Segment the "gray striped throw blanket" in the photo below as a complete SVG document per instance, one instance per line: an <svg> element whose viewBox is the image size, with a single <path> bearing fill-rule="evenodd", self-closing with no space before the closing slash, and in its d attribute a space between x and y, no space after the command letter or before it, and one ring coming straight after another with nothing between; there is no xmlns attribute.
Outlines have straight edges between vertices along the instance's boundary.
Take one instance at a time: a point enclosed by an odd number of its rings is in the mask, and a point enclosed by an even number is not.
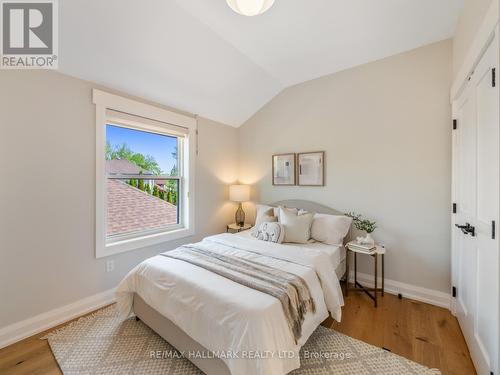
<svg viewBox="0 0 500 375"><path fill-rule="evenodd" d="M289 327L297 344L302 334L302 324L307 312L315 312L315 305L306 282L301 277L251 260L229 255L224 255L193 245L186 245L174 250L160 254L166 257L184 261L212 272L245 286L249 287L277 298L280 302Z"/></svg>

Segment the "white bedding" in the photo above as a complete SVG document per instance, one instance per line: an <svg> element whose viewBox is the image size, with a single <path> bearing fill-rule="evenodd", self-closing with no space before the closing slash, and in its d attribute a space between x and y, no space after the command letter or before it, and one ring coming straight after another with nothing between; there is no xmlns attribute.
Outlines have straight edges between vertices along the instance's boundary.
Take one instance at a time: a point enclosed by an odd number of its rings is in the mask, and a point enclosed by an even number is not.
<svg viewBox="0 0 500 375"><path fill-rule="evenodd" d="M118 308L123 318L131 314L133 294L137 293L152 307L173 322L191 337L209 350L240 358L221 358L226 363L232 374L285 374L300 367L298 351L321 322L328 317L328 310L333 318L340 321L343 302L342 293L329 254L317 249L276 244L228 234L222 234L206 238L202 241L213 251L223 254L229 254L251 259L300 276L306 281L316 305L316 314L308 313L303 325L301 340L296 345L287 325L280 302L275 298L244 286L206 270L188 263L159 255L146 260L133 269L118 286L117 293ZM292 357L284 354L293 353ZM241 358L246 355L251 358Z"/></svg>
<svg viewBox="0 0 500 375"><path fill-rule="evenodd" d="M346 249L342 246L338 246L330 245L316 241L312 241L306 244L283 243L283 245L303 248L306 252L308 249L319 250L327 254L331 262L334 269L335 269L345 260L346 254ZM241 232L233 234L236 236L250 239L256 241L260 241L251 235L251 230L246 230Z"/></svg>

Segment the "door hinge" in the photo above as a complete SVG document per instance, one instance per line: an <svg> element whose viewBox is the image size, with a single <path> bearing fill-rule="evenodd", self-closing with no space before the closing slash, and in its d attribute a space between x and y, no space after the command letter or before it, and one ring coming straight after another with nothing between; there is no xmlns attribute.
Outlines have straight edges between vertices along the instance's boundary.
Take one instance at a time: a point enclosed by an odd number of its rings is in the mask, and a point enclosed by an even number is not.
<svg viewBox="0 0 500 375"><path fill-rule="evenodd" d="M496 222L494 221L492 221L491 226L491 238L494 239L496 238Z"/></svg>
<svg viewBox="0 0 500 375"><path fill-rule="evenodd" d="M453 203L452 208L452 213L455 214L457 213L457 204L455 203Z"/></svg>
<svg viewBox="0 0 500 375"><path fill-rule="evenodd" d="M457 123L458 123L456 119L454 119L453 122L453 130L456 130L457 128Z"/></svg>
<svg viewBox="0 0 500 375"><path fill-rule="evenodd" d="M454 285L452 288L452 297L456 298L457 294L457 289Z"/></svg>
<svg viewBox="0 0 500 375"><path fill-rule="evenodd" d="M496 68L492 68L492 87L496 87Z"/></svg>

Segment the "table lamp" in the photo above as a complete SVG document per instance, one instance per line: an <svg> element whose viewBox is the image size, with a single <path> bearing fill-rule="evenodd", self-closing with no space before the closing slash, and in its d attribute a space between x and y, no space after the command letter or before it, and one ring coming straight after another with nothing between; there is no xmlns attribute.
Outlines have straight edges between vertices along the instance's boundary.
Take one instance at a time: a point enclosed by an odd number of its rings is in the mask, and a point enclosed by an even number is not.
<svg viewBox="0 0 500 375"><path fill-rule="evenodd" d="M230 185L229 190L229 197L231 201L238 202L239 204L238 208L235 214L235 221L238 226L243 227L245 222L245 214L242 208L242 202L250 201L250 186L246 185Z"/></svg>

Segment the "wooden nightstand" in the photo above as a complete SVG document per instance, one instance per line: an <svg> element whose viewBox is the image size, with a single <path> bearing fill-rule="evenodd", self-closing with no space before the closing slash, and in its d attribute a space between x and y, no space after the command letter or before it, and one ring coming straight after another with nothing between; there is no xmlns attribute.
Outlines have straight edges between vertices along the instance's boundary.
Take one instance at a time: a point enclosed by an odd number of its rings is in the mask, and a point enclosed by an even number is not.
<svg viewBox="0 0 500 375"><path fill-rule="evenodd" d="M385 255L386 251L385 247L376 246L376 250L372 253L366 253L356 249L352 248L351 249L347 243L346 248L346 275L347 285L345 291L346 297L349 291L364 292L374 301L375 307L377 307L377 295L380 291L383 298L384 294L385 268ZM369 288L364 286L357 281L357 258L358 254L372 257L374 260L374 288ZM354 253L354 288L348 288L349 274L349 253ZM381 288L378 288L378 261L379 255L381 258Z"/></svg>
<svg viewBox="0 0 500 375"><path fill-rule="evenodd" d="M253 227L251 226L253 225L246 223L242 226L237 225L239 224L234 223L232 224L227 225L226 230L226 232L231 233L236 233L244 231L249 229Z"/></svg>

